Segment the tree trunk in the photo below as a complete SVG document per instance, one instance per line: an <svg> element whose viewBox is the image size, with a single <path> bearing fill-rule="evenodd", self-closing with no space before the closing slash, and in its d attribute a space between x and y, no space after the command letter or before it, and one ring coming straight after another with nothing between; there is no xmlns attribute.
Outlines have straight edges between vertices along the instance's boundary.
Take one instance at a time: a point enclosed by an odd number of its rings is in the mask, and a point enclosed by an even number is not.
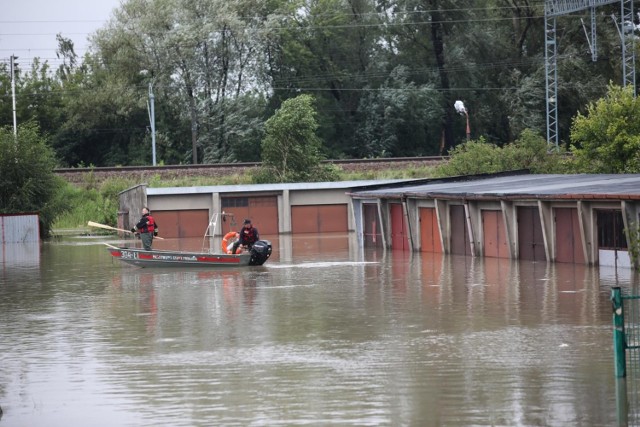
<svg viewBox="0 0 640 427"><path fill-rule="evenodd" d="M197 136L198 132L197 115L196 104L193 90L190 86L187 88L189 96L191 127L192 151L192 161L193 165L198 164L197 155Z"/></svg>
<svg viewBox="0 0 640 427"><path fill-rule="evenodd" d="M445 65L444 48L443 35L444 31L442 23L442 16L438 10L438 0L430 0L431 10L431 37L439 74L442 92L444 93L443 100L444 120L442 127L444 142L444 150L445 152L454 146L453 133L453 102L451 98L450 84L448 74Z"/></svg>

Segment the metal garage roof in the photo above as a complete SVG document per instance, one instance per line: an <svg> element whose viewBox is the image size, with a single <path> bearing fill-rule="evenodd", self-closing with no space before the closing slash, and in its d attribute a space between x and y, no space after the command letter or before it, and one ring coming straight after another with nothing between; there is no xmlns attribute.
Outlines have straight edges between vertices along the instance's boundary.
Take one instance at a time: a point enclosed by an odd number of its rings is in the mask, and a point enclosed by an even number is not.
<svg viewBox="0 0 640 427"><path fill-rule="evenodd" d="M253 193L266 192L264 193L287 190L329 190L344 189L345 191L353 189L378 187L384 185L403 182L407 182L407 180L390 180L369 180L326 182L300 183L257 184L241 185L201 186L187 187L175 187L153 188L147 188L147 195L176 195L189 194L212 193L232 193L249 192Z"/></svg>
<svg viewBox="0 0 640 427"><path fill-rule="evenodd" d="M597 174L549 175L517 174L515 175L486 176L470 180L457 180L453 178L406 186L399 187L388 186L381 189L350 192L351 196L359 198L395 198L406 197L429 198L502 199L542 198L565 199L631 199L640 200L640 174L619 174L601 175Z"/></svg>

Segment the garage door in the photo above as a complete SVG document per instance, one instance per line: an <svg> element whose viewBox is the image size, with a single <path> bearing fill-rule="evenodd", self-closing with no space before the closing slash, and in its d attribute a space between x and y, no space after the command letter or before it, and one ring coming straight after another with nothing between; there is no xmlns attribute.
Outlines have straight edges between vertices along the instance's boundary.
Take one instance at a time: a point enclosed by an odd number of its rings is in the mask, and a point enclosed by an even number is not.
<svg viewBox="0 0 640 427"><path fill-rule="evenodd" d="M451 205L450 210L451 236L451 254L464 255L472 255L469 237L465 217L465 207L462 205Z"/></svg>
<svg viewBox="0 0 640 427"><path fill-rule="evenodd" d="M364 203L363 206L363 231L364 245L367 247L383 247L383 242L377 204L371 203Z"/></svg>
<svg viewBox="0 0 640 427"><path fill-rule="evenodd" d="M488 257L505 258L509 258L510 256L508 248L504 223L501 211L487 210L482 210L482 222L484 242L484 256Z"/></svg>
<svg viewBox="0 0 640 427"><path fill-rule="evenodd" d="M408 240L407 225L404 219L404 213L402 205L397 203L391 203L389 206L390 210L391 224L391 246L392 250L396 250L409 251L410 249Z"/></svg>
<svg viewBox="0 0 640 427"><path fill-rule="evenodd" d="M179 210L153 211L152 214L158 225L160 231L160 235L164 238L176 238L199 237L203 237L208 226L209 221L207 208L200 210Z"/></svg>
<svg viewBox="0 0 640 427"><path fill-rule="evenodd" d="M570 263L585 263L584 253L582 249L582 240L577 209L573 208L554 208L555 227L556 235L556 261Z"/></svg>
<svg viewBox="0 0 640 427"><path fill-rule="evenodd" d="M518 222L518 233L519 259L537 261L545 261L546 257L542 227L540 219L539 212L537 207L525 207L521 206L517 208Z"/></svg>
<svg viewBox="0 0 640 427"><path fill-rule="evenodd" d="M254 226L258 229L261 236L278 234L278 221L277 196L259 196L254 197L222 197L222 208L224 212L233 214L233 217L228 217L222 224L222 233L225 234L231 231L237 231L242 227L242 223L245 218L250 218Z"/></svg>
<svg viewBox="0 0 640 427"><path fill-rule="evenodd" d="M419 208L420 220L421 242L421 251L424 252L441 253L442 251L440 232L438 224L436 212L434 208Z"/></svg>
<svg viewBox="0 0 640 427"><path fill-rule="evenodd" d="M337 204L333 205L320 205L298 206L292 206L291 210L292 230L293 234L303 233L348 232L348 227L347 214L348 210L346 204Z"/></svg>

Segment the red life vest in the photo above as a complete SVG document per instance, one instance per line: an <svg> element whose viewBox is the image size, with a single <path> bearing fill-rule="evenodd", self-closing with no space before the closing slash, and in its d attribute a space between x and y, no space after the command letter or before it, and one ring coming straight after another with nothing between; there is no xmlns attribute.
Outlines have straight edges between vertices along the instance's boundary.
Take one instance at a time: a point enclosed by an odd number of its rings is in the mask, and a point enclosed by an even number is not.
<svg viewBox="0 0 640 427"><path fill-rule="evenodd" d="M146 218L148 219L147 228L148 232L153 232L155 229L155 222L154 218L150 215Z"/></svg>
<svg viewBox="0 0 640 427"><path fill-rule="evenodd" d="M154 218L150 215L148 215L146 216L147 224L143 228L142 232L146 232L153 233L155 229L155 222Z"/></svg>

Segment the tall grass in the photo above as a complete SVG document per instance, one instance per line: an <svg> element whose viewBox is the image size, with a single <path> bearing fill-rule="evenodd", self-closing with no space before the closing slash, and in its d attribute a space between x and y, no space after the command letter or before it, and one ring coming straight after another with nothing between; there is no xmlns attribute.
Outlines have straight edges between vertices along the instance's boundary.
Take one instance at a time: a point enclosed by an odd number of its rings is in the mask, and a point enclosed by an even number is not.
<svg viewBox="0 0 640 427"><path fill-rule="evenodd" d="M86 227L88 221L92 221L114 226L117 222L118 202L118 198L117 194L132 185L121 179L110 178L106 180L97 188L79 187L68 183L63 189L63 197L66 203L66 209L58 217L54 223L54 229L74 229Z"/></svg>

